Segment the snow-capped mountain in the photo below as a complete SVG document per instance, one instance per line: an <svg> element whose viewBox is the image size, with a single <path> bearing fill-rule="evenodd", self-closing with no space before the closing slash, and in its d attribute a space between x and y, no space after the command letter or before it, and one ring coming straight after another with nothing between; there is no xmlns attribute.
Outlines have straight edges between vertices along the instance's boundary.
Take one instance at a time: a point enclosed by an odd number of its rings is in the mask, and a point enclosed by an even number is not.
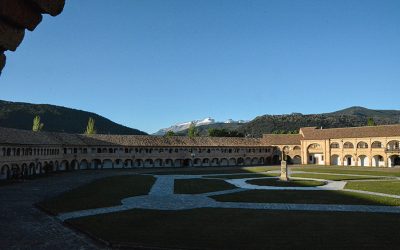
<svg viewBox="0 0 400 250"><path fill-rule="evenodd" d="M168 131L179 132L187 129L190 127L191 123L194 123L196 127L199 126L207 125L217 123L244 123L246 122L242 120L236 121L229 119L224 122L216 122L215 119L211 118L212 117L207 117L207 118L200 120L195 120L187 122L179 123L169 127L161 129L155 133L153 134L156 135L163 135L167 133Z"/></svg>

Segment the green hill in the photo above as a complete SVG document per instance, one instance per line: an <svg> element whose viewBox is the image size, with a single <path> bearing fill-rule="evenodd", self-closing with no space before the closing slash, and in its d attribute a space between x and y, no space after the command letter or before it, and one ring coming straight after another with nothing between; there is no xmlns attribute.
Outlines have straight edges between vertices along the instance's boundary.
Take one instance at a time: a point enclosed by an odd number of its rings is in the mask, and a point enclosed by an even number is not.
<svg viewBox="0 0 400 250"><path fill-rule="evenodd" d="M2 101L0 99L0 126L5 127L29 130L32 130L32 122L35 115L39 115L44 126L43 131L75 133L84 133L89 117L93 117L95 120L97 133L104 134L136 134L141 135L146 133L139 130L130 128L116 123L106 118L94 113L59 106L44 104L36 104Z"/></svg>

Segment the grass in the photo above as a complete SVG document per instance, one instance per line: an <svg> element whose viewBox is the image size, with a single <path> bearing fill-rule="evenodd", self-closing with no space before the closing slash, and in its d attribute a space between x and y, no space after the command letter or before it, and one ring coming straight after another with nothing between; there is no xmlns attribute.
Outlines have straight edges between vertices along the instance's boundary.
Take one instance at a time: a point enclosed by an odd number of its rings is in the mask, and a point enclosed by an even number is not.
<svg viewBox="0 0 400 250"><path fill-rule="evenodd" d="M125 176L116 176L100 179L72 190L53 198L48 199L38 203L39 206L55 214L80 210L120 205L121 199L128 197L148 194L155 180L155 178L151 176L141 175L129 175Z"/></svg>
<svg viewBox="0 0 400 250"><path fill-rule="evenodd" d="M195 167L191 168L187 168L184 170L179 170L175 169L166 171L158 171L152 172L153 174L162 175L194 175L217 174L233 174L252 173L256 173L279 169L278 167L274 166L259 166L255 167L205 167L201 168Z"/></svg>
<svg viewBox="0 0 400 250"><path fill-rule="evenodd" d="M213 178L228 179L236 179L249 178L266 177L274 177L279 176L279 174L275 174L259 173L250 173L246 174L242 174L224 175L209 175L205 177L209 178Z"/></svg>
<svg viewBox="0 0 400 250"><path fill-rule="evenodd" d="M305 191L283 190L250 190L236 193L213 196L210 198L223 202L242 202L265 203L285 203L308 204L335 204L358 205L377 205L400 206L400 199L364 194L341 191L327 191L323 190L319 191Z"/></svg>
<svg viewBox="0 0 400 250"><path fill-rule="evenodd" d="M348 175L350 176L343 175L323 174L311 173L307 173L305 174L290 174L290 176L295 177L309 178L322 179L337 181L354 180L360 180L364 179L368 180L373 179L380 179L379 177L363 176L354 176Z"/></svg>
<svg viewBox="0 0 400 250"><path fill-rule="evenodd" d="M281 181L278 179L252 179L254 180L250 180L246 181L247 183L261 186L267 186L288 187L310 187L321 186L325 184L326 183L321 181L307 180L297 180Z"/></svg>
<svg viewBox="0 0 400 250"><path fill-rule="evenodd" d="M345 187L347 189L353 189L367 191L374 192L383 193L387 194L400 195L400 181L358 181L356 182L348 182Z"/></svg>
<svg viewBox="0 0 400 250"><path fill-rule="evenodd" d="M328 166L320 167L302 166L300 167L289 167L294 171L316 172L327 173L352 174L366 175L387 176L395 176L400 177L400 168L388 168L366 167L346 167Z"/></svg>
<svg viewBox="0 0 400 250"><path fill-rule="evenodd" d="M232 209L205 208L180 211L133 210L76 219L67 221L72 225L97 237L112 243L115 248L120 243L131 248L140 246L150 248L205 249L392 249L400 244L400 238L397 233L400 229L400 217L396 214L350 213L331 212L327 213L319 212L279 211Z"/></svg>
<svg viewBox="0 0 400 250"><path fill-rule="evenodd" d="M222 180L210 179L177 179L179 180L175 180L174 187L174 193L179 194L196 194L212 192L226 190L228 190L236 188L235 186L226 182Z"/></svg>

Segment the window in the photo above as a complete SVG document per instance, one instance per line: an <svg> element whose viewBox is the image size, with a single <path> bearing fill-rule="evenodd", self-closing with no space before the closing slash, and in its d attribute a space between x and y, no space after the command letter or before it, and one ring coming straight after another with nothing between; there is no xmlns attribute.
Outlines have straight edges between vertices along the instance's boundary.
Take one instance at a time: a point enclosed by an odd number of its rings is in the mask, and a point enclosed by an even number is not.
<svg viewBox="0 0 400 250"><path fill-rule="evenodd" d="M331 148L340 148L339 143L333 142L335 143L331 143Z"/></svg>

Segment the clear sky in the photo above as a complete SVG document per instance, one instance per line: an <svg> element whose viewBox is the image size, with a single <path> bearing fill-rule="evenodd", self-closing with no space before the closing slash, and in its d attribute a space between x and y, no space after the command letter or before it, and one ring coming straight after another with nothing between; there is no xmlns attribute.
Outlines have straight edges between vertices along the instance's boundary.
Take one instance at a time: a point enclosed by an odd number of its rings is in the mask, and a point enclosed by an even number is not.
<svg viewBox="0 0 400 250"><path fill-rule="evenodd" d="M307 113L328 112L355 105L379 109L400 109L400 0L307 0L142 0L67 0L64 12L58 17L46 17L33 33L27 32L24 41L15 53L7 53L8 61L0 80L0 98L5 100L55 104L95 112L122 124L149 132L154 132L160 128L176 123L210 116L218 120L235 119L251 119L258 115L298 112Z"/></svg>

